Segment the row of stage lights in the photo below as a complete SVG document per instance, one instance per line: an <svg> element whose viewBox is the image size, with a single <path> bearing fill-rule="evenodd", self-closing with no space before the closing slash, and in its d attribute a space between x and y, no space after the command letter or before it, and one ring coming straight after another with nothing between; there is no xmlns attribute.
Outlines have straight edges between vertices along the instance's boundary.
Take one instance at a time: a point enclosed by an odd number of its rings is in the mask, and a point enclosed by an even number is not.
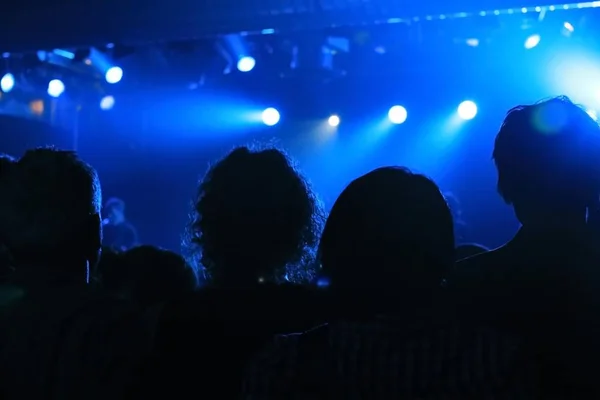
<svg viewBox="0 0 600 400"><path fill-rule="evenodd" d="M461 102L457 109L457 113L459 118L466 121L475 118L478 110L476 105L473 101L468 100ZM393 124L402 124L408 119L408 113L405 107L399 105L395 105L388 110L388 120ZM268 126L273 126L280 122L281 116L278 110L274 108L267 108L262 113L262 122ZM341 122L340 116L333 114L328 119L328 124L332 127L337 127Z"/></svg>
<svg viewBox="0 0 600 400"><path fill-rule="evenodd" d="M48 82L47 93L50 97L59 98L64 93L66 88L64 82L59 79L53 79ZM108 69L105 74L105 81L110 84L115 84L121 81L123 77L123 71L119 66L115 66ZM11 73L6 73L0 80L0 90L5 93L9 93L15 88L16 82L14 75ZM102 98L100 102L100 108L106 110L111 109L114 105L114 97L109 95Z"/></svg>

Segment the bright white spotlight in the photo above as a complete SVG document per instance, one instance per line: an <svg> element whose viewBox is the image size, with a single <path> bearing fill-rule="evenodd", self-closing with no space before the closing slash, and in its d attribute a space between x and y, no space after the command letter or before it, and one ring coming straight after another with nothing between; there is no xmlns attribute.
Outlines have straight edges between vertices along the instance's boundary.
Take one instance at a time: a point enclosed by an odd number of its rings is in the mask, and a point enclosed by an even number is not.
<svg viewBox="0 0 600 400"><path fill-rule="evenodd" d="M112 109L115 103L115 100L113 96L108 95L108 96L103 97L100 102L100 108L103 110L108 110Z"/></svg>
<svg viewBox="0 0 600 400"><path fill-rule="evenodd" d="M589 116L595 121L598 121L598 116L596 111L592 109L587 109L586 111Z"/></svg>
<svg viewBox="0 0 600 400"><path fill-rule="evenodd" d="M245 56L240 58L237 64L237 67L240 72L248 72L252 70L255 67L256 63L255 59L252 57Z"/></svg>
<svg viewBox="0 0 600 400"><path fill-rule="evenodd" d="M407 112L405 108L401 106L397 105L390 108L388 115L389 120L394 124L401 124L405 122L407 118Z"/></svg>
<svg viewBox="0 0 600 400"><path fill-rule="evenodd" d="M541 39L540 35L539 34L535 34L530 36L526 39L526 40L524 44L525 49L531 49L535 47L540 43Z"/></svg>
<svg viewBox="0 0 600 400"><path fill-rule="evenodd" d="M262 120L264 124L268 126L272 126L276 125L279 121L280 119L280 115L278 111L274 108L268 108L263 111L262 116Z"/></svg>
<svg viewBox="0 0 600 400"><path fill-rule="evenodd" d="M105 76L107 83L112 84L118 83L122 79L123 75L123 70L119 67L111 67L106 71Z"/></svg>
<svg viewBox="0 0 600 400"><path fill-rule="evenodd" d="M328 124L332 127L336 127L340 124L340 120L339 116L335 115L331 115L328 120Z"/></svg>
<svg viewBox="0 0 600 400"><path fill-rule="evenodd" d="M7 93L11 91L14 87L15 85L15 81L14 76L10 73L8 73L4 75L0 81L0 88L3 92Z"/></svg>
<svg viewBox="0 0 600 400"><path fill-rule="evenodd" d="M470 120L474 118L477 114L477 105L472 101L464 101L459 105L458 110L458 114L461 119L466 120Z"/></svg>
<svg viewBox="0 0 600 400"><path fill-rule="evenodd" d="M563 26L564 26L565 29L569 32L573 32L574 30L574 26L569 22L564 22Z"/></svg>
<svg viewBox="0 0 600 400"><path fill-rule="evenodd" d="M51 97L53 97L57 98L62 95L62 94L65 90L65 86L63 82L58 79L54 79L49 82L47 92Z"/></svg>

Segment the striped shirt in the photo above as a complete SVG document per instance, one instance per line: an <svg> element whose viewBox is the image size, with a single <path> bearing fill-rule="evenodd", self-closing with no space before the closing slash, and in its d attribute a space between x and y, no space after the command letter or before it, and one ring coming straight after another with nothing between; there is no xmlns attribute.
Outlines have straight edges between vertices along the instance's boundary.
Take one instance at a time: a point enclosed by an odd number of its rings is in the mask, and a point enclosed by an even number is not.
<svg viewBox="0 0 600 400"><path fill-rule="evenodd" d="M249 366L243 386L243 398L248 400L263 399L327 399L335 398L376 400L381 399L534 399L538 376L533 363L525 356L518 340L497 334L492 330L460 327L456 324L424 328L417 327L409 328L399 319L380 318L369 322L339 322L327 324L301 334L278 336L265 351L258 355Z"/></svg>

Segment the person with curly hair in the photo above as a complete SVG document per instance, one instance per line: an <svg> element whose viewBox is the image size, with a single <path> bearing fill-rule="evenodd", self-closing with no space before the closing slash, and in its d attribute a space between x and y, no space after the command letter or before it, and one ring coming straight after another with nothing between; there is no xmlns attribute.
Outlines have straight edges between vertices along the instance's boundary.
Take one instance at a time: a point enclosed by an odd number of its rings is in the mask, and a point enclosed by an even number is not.
<svg viewBox="0 0 600 400"><path fill-rule="evenodd" d="M325 214L321 203L308 182L300 173L291 159L282 151L276 148L261 148L237 147L215 164L211 166L199 185L186 240L189 252L196 265L200 264L207 281L216 286L242 287L259 283L306 282L313 278L314 254L325 219Z"/></svg>

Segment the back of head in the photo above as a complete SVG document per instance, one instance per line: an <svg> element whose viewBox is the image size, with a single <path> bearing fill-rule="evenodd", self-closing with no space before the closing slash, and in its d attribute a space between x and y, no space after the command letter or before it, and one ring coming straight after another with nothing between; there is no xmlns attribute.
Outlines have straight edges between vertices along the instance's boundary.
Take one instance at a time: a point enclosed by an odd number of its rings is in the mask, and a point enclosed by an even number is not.
<svg viewBox="0 0 600 400"><path fill-rule="evenodd" d="M355 180L346 187L336 201L327 220L320 243L319 252L323 271L330 279L333 286L349 287L404 288L408 286L438 286L448 269L454 261L454 238L452 217L448 206L435 183L423 175L415 174L404 168L396 167L387 167L377 169Z"/></svg>
<svg viewBox="0 0 600 400"><path fill-rule="evenodd" d="M286 273L286 266L303 265L308 254L316 246L324 218L324 214L321 205L306 179L299 173L288 156L280 150L273 148L255 150L245 147L238 147L211 167L200 184L192 218L189 241L196 252L202 255L201 262L210 279L216 284L235 285L255 284L259 279L276 282L282 280Z"/></svg>
<svg viewBox="0 0 600 400"><path fill-rule="evenodd" d="M74 152L57 150L50 148L29 150L16 162L12 164L7 173L0 174L0 239L9 251L16 268L27 266L48 266L69 268L76 263L80 266L86 262L96 263L100 247L101 233L99 211L100 213L101 193L100 184L95 170L76 156ZM83 272L78 269L77 273L80 277Z"/></svg>
<svg viewBox="0 0 600 400"><path fill-rule="evenodd" d="M483 253L490 251L488 248L480 244L474 243L468 243L460 245L456 248L456 260L459 261Z"/></svg>
<svg viewBox="0 0 600 400"><path fill-rule="evenodd" d="M119 294L142 305L149 305L170 300L184 294L192 292L197 288L198 282L195 271L187 264L184 258L176 253L153 246L146 245L133 248L121 254L115 268L111 268L102 274L103 287L109 291Z"/></svg>
<svg viewBox="0 0 600 400"><path fill-rule="evenodd" d="M515 107L509 111L496 138L493 156L498 172L498 191L506 202L515 206L518 216L520 209L527 208L532 209L559 210L586 207L598 201L600 190L600 128L584 109L574 104L567 97L558 97L535 104Z"/></svg>

